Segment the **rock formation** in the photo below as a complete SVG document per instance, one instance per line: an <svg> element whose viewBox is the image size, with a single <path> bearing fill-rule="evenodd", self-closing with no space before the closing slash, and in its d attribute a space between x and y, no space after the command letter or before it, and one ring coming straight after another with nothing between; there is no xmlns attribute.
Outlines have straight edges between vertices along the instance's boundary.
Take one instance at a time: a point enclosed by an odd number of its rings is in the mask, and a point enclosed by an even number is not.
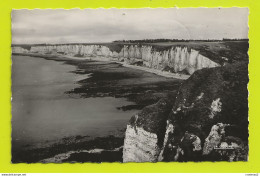
<svg viewBox="0 0 260 176"><path fill-rule="evenodd" d="M221 67L202 69L197 71L188 79L182 84L177 94L176 98L170 98L151 106L144 109L130 120L126 131L125 144L123 152L124 162L134 161L139 162L148 161L152 162L159 161L239 161L247 161L248 145L248 93L247 89L248 77L247 61Z"/></svg>
<svg viewBox="0 0 260 176"><path fill-rule="evenodd" d="M125 136L123 156L123 162L148 162L146 161L154 162L158 161L158 157L160 153L163 142L167 116L170 112L173 102L169 99L161 99L160 101L153 105L148 106L144 108L141 112L133 116L128 124Z"/></svg>
<svg viewBox="0 0 260 176"><path fill-rule="evenodd" d="M150 68L156 69L164 71L169 71L175 73L179 72L183 73L190 74L194 73L194 71L204 68L209 68L219 66L219 64L213 61L208 58L201 55L198 51L191 49L189 51L187 47L173 47L161 51L157 51L156 49L151 46L145 45L137 46L139 45L124 45L119 52L110 50L108 46L100 45L86 45L80 44L76 45L72 44L67 44L65 45L41 45L31 46L30 50L24 49L18 46L13 47L13 53L27 53L54 54L58 54L71 56L88 57L107 57L111 59L111 60L124 61L129 64L136 64Z"/></svg>

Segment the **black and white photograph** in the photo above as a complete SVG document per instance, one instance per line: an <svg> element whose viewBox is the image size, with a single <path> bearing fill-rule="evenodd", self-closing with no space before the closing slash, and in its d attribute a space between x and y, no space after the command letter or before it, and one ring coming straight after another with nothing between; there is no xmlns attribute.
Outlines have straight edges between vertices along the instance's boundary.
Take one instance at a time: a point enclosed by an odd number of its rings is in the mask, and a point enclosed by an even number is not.
<svg viewBox="0 0 260 176"><path fill-rule="evenodd" d="M11 14L12 22L12 114L11 151L12 163L92 163L115 162L125 163L134 162L223 162L248 161L249 142L248 124L248 71L249 57L248 20L249 8L180 8L98 9L25 9L17 10L13 9Z"/></svg>

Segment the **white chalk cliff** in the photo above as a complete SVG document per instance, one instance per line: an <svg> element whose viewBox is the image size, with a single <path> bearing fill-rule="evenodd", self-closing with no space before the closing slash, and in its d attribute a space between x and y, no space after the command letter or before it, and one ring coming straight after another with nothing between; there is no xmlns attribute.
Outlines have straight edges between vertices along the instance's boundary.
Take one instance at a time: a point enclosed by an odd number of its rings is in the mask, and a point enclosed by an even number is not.
<svg viewBox="0 0 260 176"><path fill-rule="evenodd" d="M138 127L134 127L130 125L127 125L126 136L125 136L123 156L123 162L156 162L158 158L160 151L161 151L159 146L158 148L158 139L157 134L146 131L142 128Z"/></svg>
<svg viewBox="0 0 260 176"><path fill-rule="evenodd" d="M134 64L141 61L141 65L145 67L161 70L175 72L180 72L184 71L189 74L191 74L197 70L204 68L209 68L219 66L219 64L202 55L198 51L191 49L190 51L185 47L172 47L169 49L158 51L151 46L145 45L138 46L136 45L124 45L120 52L112 51L107 46L101 45L83 45L81 44L77 45L68 44L64 45L41 45L31 46L30 51L17 46L13 47L13 53L29 53L52 54L59 54L72 56L91 57L97 57L99 56L111 58L113 60L124 61L129 64Z"/></svg>
<svg viewBox="0 0 260 176"><path fill-rule="evenodd" d="M21 47L12 47L12 53L27 53L30 51Z"/></svg>

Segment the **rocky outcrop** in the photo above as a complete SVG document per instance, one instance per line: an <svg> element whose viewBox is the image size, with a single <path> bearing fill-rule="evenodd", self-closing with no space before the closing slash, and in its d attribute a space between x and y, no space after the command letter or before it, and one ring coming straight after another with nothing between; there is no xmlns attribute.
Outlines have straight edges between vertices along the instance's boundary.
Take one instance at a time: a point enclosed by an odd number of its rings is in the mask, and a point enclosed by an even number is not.
<svg viewBox="0 0 260 176"><path fill-rule="evenodd" d="M195 71L204 68L208 68L215 67L219 66L219 64L202 55L198 51L184 47L173 47L161 51L157 51L154 47L147 45L123 45L120 51L115 51L111 50L108 46L100 45L85 45L81 44L77 45L71 44L65 45L41 45L31 46L30 50L23 49L17 46L13 47L13 53L23 53L28 52L32 53L49 54L58 54L71 56L86 57L106 57L112 60L123 61L128 64L135 64L146 67L174 73L180 73L191 74Z"/></svg>
<svg viewBox="0 0 260 176"><path fill-rule="evenodd" d="M127 132L125 137L124 148L123 162L146 162L148 161L152 162L156 162L160 151L160 149L157 144L158 142L158 136L154 133L153 133L146 131L142 128L129 125L127 125ZM138 118L138 116L135 117Z"/></svg>
<svg viewBox="0 0 260 176"><path fill-rule="evenodd" d="M145 161L224 161L246 161L248 152L248 93L247 89L248 77L247 61L221 67L204 69L198 70L188 79L182 84L176 97L172 101L174 102L169 111L168 108L163 116L155 116L149 114L157 114L158 109L157 104L144 116L142 116L143 122L137 124L130 122L132 129L145 125L144 132L151 132L147 121L152 118L157 117L160 124L160 134L165 134L153 142L157 142L157 146L153 146L155 155L147 157ZM134 140L139 138L138 133L135 133L135 138L130 139L127 134L130 132L129 127L126 131L125 146L123 151L125 157L131 153L131 161L144 161L133 156L140 156L138 148L133 148L137 142L142 149L142 140ZM150 152L150 149L144 145L143 154Z"/></svg>
<svg viewBox="0 0 260 176"><path fill-rule="evenodd" d="M203 155L207 155L211 153L217 145L218 146L221 142L221 141L223 138L225 134L225 126L229 126L227 125L222 123L218 123L218 124L212 126L211 130L208 136L205 140L203 151Z"/></svg>
<svg viewBox="0 0 260 176"><path fill-rule="evenodd" d="M163 146L163 141L166 123L167 116L171 110L172 104L173 102L169 99L161 99L158 103L146 107L139 113L131 118L130 122L127 126L124 143L123 156L123 162L156 162Z"/></svg>

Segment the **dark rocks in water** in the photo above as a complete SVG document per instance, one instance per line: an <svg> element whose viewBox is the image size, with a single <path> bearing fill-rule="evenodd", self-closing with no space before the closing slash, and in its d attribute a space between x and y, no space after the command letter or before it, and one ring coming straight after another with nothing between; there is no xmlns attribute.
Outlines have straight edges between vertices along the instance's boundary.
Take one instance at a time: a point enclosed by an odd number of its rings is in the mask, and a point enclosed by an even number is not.
<svg viewBox="0 0 260 176"><path fill-rule="evenodd" d="M162 77L151 73L125 67L117 63L111 63L92 61L67 61L66 63L74 65L78 67L78 70L74 73L81 74L90 74L92 75L88 78L78 81L80 86L65 93L70 94L75 94L79 95L84 98L95 97L107 97L126 98L131 101L143 107L158 102L160 99L168 96L168 94L175 94L181 84L182 80L175 79ZM130 106L122 108L122 110L130 108Z"/></svg>
<svg viewBox="0 0 260 176"><path fill-rule="evenodd" d="M137 109L140 110L146 106L144 105L125 105L127 106L117 107L118 110L128 111L127 110Z"/></svg>
<svg viewBox="0 0 260 176"><path fill-rule="evenodd" d="M71 154L69 158L64 160L61 161L63 162L82 162L80 163L89 162L93 162L97 163L106 162L122 162L122 148L118 151L103 151L95 153L87 152L83 152Z"/></svg>
<svg viewBox="0 0 260 176"><path fill-rule="evenodd" d="M146 158L146 161L226 161L246 161L248 152L248 92L247 88L248 78L248 62L241 62L239 63L231 64L221 67L198 70L187 80L180 87L176 97L172 98L173 106L169 112L167 109L168 114L164 114L159 116L155 114L160 114L160 103L144 108L141 115L138 113L138 121L134 118L130 119L130 124L134 127L141 127L147 132L159 135L164 134L164 138L163 147L158 141L157 146L161 151L157 159L151 158ZM131 146L136 141L127 141L126 137L124 142ZM124 156L127 156L127 150L124 150ZM138 157L136 161L140 161Z"/></svg>

